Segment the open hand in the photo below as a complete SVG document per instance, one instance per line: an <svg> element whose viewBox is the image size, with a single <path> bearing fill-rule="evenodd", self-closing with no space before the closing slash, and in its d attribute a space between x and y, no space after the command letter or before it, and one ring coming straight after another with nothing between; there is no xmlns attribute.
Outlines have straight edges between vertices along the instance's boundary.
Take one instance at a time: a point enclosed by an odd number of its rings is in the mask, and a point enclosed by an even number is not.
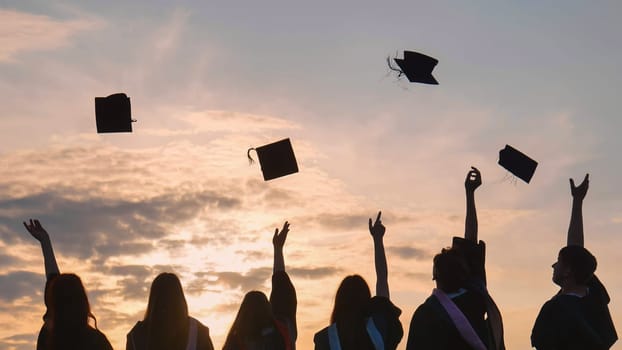
<svg viewBox="0 0 622 350"><path fill-rule="evenodd" d="M24 226L31 235L36 239L41 242L50 238L47 232L41 225L39 221L40 220L35 220L31 219L30 218L29 223L23 222Z"/></svg>
<svg viewBox="0 0 622 350"><path fill-rule="evenodd" d="M471 170L469 171L465 180L465 187L468 192L474 192L482 183L481 175L479 170L475 167L471 167Z"/></svg>
<svg viewBox="0 0 622 350"><path fill-rule="evenodd" d="M583 200L585 197L587 193L589 186L589 174L586 174L584 179L580 185L579 186L575 186L574 180L571 178L569 179L570 183L572 197L576 199Z"/></svg>
<svg viewBox="0 0 622 350"><path fill-rule="evenodd" d="M275 232L272 241L274 246L282 248L284 246L289 230L289 224L287 220L280 231L276 227Z"/></svg>
<svg viewBox="0 0 622 350"><path fill-rule="evenodd" d="M377 238L382 238L384 234L386 229L384 225L382 224L381 219L381 211L379 211L377 217L375 221L372 226L372 220L373 219L369 218L369 230L372 237Z"/></svg>

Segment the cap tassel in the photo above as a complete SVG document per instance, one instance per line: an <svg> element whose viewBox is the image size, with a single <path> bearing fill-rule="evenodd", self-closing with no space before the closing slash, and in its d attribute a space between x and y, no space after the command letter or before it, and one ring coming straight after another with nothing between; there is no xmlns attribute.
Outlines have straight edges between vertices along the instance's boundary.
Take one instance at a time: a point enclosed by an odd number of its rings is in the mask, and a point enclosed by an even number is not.
<svg viewBox="0 0 622 350"><path fill-rule="evenodd" d="M249 163L249 165L252 165L254 163L254 159L250 156L250 152L254 150L256 151L256 149L254 148L249 148L247 152L247 156Z"/></svg>
<svg viewBox="0 0 622 350"><path fill-rule="evenodd" d="M387 56L387 64L390 70L398 72L398 78L399 78L404 74L402 70L393 66L391 62L391 57L389 56Z"/></svg>

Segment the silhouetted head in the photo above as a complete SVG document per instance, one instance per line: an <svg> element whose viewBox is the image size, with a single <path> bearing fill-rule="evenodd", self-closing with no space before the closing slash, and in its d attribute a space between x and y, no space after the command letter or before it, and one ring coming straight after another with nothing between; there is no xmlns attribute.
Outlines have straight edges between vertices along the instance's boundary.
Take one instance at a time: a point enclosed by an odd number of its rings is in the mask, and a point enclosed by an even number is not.
<svg viewBox="0 0 622 350"><path fill-rule="evenodd" d="M188 323L188 307L179 278L174 273L161 273L154 280L151 286L148 304L144 319L147 329L148 336L147 345L149 349L184 349L187 341Z"/></svg>
<svg viewBox="0 0 622 350"><path fill-rule="evenodd" d="M557 262L552 265L554 270L553 275L553 280L557 285L562 286L568 283L573 283L579 285L586 285L596 270L597 264L596 258L587 250L583 247L575 245L570 245L561 249L559 253Z"/></svg>
<svg viewBox="0 0 622 350"><path fill-rule="evenodd" d="M49 323L47 327L50 333L47 344L45 344L47 349L65 349L83 346L84 344L86 332L89 327L88 318L93 317L90 311L90 306L85 289L79 277L74 274L61 274L53 279L49 287Z"/></svg>
<svg viewBox="0 0 622 350"><path fill-rule="evenodd" d="M468 267L462 255L457 250L450 248L445 248L433 258L433 278L436 282L438 288L447 293L454 292L465 286L469 273Z"/></svg>
<svg viewBox="0 0 622 350"><path fill-rule="evenodd" d="M174 273L160 273L154 280L151 285L149 299L146 313L144 319L148 322L158 322L161 320L169 322L184 320L188 317L188 307L179 278Z"/></svg>
<svg viewBox="0 0 622 350"><path fill-rule="evenodd" d="M262 330L274 327L275 323L271 305L265 294L259 291L250 291L245 295L235 319L227 336L225 344L223 348L236 348L236 344L241 344L262 338Z"/></svg>
<svg viewBox="0 0 622 350"><path fill-rule="evenodd" d="M85 289L79 277L74 274L60 274L52 280L50 287L50 314L54 328L64 327L65 328L69 326L74 327L86 327L88 324L88 318L90 314L90 306Z"/></svg>
<svg viewBox="0 0 622 350"><path fill-rule="evenodd" d="M334 306L331 317L331 323L336 323L343 320L362 319L365 315L371 296L369 287L364 279L359 275L350 275L343 279L338 289L335 297Z"/></svg>

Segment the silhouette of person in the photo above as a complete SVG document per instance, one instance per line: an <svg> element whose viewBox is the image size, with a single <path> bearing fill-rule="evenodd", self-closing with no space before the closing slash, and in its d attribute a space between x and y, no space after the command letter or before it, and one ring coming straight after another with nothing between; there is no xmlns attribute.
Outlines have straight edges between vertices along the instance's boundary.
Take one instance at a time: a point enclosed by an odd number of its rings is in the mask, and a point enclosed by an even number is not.
<svg viewBox="0 0 622 350"><path fill-rule="evenodd" d="M223 350L295 350L295 345L297 334L296 313L297 303L296 291L285 269L283 250L289 229L289 224L287 220L280 231L276 229L273 237L274 259L272 281L272 289L269 300L263 292L257 291L250 291L244 297L239 310L226 338Z"/></svg>
<svg viewBox="0 0 622 350"><path fill-rule="evenodd" d="M437 284L430 297L416 309L411 320L406 350L432 349L455 350L469 349L485 350L504 350L503 327L500 312L487 290L485 267L485 243L478 240L478 224L475 205L474 192L482 183L481 175L478 169L472 167L465 180L466 202L465 238L454 237L452 247L444 249L433 258L433 278Z"/></svg>
<svg viewBox="0 0 622 350"><path fill-rule="evenodd" d="M147 309L143 320L138 322L127 335L126 350L210 350L214 349L209 333L209 329L199 321L189 316L188 308L182 287L179 279L174 273L161 273L152 281Z"/></svg>
<svg viewBox="0 0 622 350"><path fill-rule="evenodd" d="M553 282L561 287L560 291L542 306L533 328L531 336L531 345L539 350L558 349L574 350L585 349L595 350L608 349L616 342L617 336L608 307L610 299L605 287L594 274L597 264L596 259L584 246L584 238L582 208L583 201L587 193L589 185L589 173L579 186L575 186L573 179L569 179L572 198L572 207L567 239L567 246L560 250L556 262L552 265L553 271Z"/></svg>
<svg viewBox="0 0 622 350"><path fill-rule="evenodd" d="M97 329L97 322L90 310L90 305L82 282L77 275L62 273L52 280L49 287L49 313L45 328L40 333L36 349L57 350L75 349L80 350L112 350L112 347L105 335ZM89 325L89 317L95 321L95 328Z"/></svg>
<svg viewBox="0 0 622 350"><path fill-rule="evenodd" d="M41 246L44 259L44 266L46 278L46 282L44 292L44 302L46 307L46 311L43 317L44 324L42 326L39 333L38 339L40 339L42 335L41 333L45 331L48 325L49 316L50 294L50 285L52 280L60 274L49 235L47 231L45 230L37 219L30 219L29 223L23 222L24 226L31 236L38 240ZM40 348L39 341L37 343L37 349L41 349L43 345L42 343Z"/></svg>
<svg viewBox="0 0 622 350"><path fill-rule="evenodd" d="M386 229L381 221L381 212L379 212L374 223L369 218L369 230L374 242L374 252L376 276L376 296L372 298L369 287L364 279L359 275L351 275L344 278L337 291L329 326L316 333L314 337L315 350L388 350L395 349L403 336L403 330L399 317L401 310L390 301L387 264L383 241L383 237Z"/></svg>

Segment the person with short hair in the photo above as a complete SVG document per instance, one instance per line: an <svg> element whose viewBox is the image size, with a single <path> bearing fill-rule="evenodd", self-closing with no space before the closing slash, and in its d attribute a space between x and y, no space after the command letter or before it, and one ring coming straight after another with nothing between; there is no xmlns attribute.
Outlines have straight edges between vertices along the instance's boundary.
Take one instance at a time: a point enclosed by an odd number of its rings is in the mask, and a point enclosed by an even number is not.
<svg viewBox="0 0 622 350"><path fill-rule="evenodd" d="M608 305L610 298L604 286L594 274L597 266L596 258L584 247L584 233L583 228L582 205L589 187L589 173L579 186L575 186L573 179L570 179L571 194L573 199L570 222L567 237L567 246L562 248L559 252L557 260L552 266L553 270L553 282L561 288L559 292L543 305L536 319L531 336L532 346L539 350L559 349L572 350L599 350L608 349L617 341L617 334L609 310Z"/></svg>
<svg viewBox="0 0 622 350"><path fill-rule="evenodd" d="M482 183L480 171L473 166L465 179L466 201L465 238L454 237L451 248L442 249L433 259L433 279L437 284L430 297L416 309L411 320L406 350L504 350L503 326L500 312L487 289L485 266L485 245L483 241L478 241L478 225L475 205L474 192Z"/></svg>

